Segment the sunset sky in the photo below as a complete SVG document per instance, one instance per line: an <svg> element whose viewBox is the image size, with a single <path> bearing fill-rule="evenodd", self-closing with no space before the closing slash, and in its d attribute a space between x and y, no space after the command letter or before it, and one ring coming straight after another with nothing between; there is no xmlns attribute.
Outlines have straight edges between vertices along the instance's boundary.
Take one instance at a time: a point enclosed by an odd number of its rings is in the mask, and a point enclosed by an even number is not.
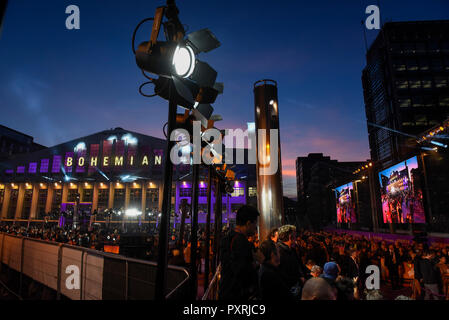
<svg viewBox="0 0 449 320"><path fill-rule="evenodd" d="M378 1L355 0L341 1L261 1L249 0L209 1L177 0L181 21L188 26L188 32L208 27L222 43L221 48L199 56L218 71L218 81L224 82L224 94L214 103L215 113L222 115L224 120L216 125L221 128L246 128L246 123L254 121L253 82L267 78L278 81L279 106L285 195L296 198L295 171L295 158L313 152L320 152L342 161L363 161L369 158L369 151L361 79L361 73L365 63L365 47L361 22L366 18L365 7ZM0 39L0 123L35 137L35 142L50 146L110 128L119 127L163 138L162 127L167 119L167 102L158 97L149 99L138 94L138 86L145 81L136 65L131 48L131 35L137 23L144 18L153 16L156 6L164 5L164 1L135 0L123 1L82 0L36 1L10 0ZM412 1L380 1L382 21L448 19L449 0ZM72 4L78 5L81 12L81 30L67 30L65 8ZM138 34L138 42L149 38L152 23L144 25ZM366 30L367 38L370 43L378 33L373 30Z"/></svg>

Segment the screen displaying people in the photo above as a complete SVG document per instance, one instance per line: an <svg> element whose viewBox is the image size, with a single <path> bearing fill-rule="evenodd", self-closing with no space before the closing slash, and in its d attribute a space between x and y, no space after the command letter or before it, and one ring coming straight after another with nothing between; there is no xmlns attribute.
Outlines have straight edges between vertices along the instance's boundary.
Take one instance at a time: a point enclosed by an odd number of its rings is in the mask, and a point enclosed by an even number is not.
<svg viewBox="0 0 449 320"><path fill-rule="evenodd" d="M384 223L425 223L425 215L423 203L423 197L420 180L420 174L418 164L417 157L413 157L387 169L379 172L379 177L381 189L381 197L383 217Z"/></svg>
<svg viewBox="0 0 449 320"><path fill-rule="evenodd" d="M335 189L336 194L337 206L337 223L355 223L356 222L355 204L353 200L353 186L352 182L347 184L346 184Z"/></svg>

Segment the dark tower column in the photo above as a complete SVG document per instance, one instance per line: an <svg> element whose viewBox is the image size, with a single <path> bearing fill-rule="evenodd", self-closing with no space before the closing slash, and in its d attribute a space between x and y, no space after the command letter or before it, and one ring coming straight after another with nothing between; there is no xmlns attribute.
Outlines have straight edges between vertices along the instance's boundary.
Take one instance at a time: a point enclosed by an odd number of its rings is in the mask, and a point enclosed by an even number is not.
<svg viewBox="0 0 449 320"><path fill-rule="evenodd" d="M259 80L254 85L255 109L255 123L257 147L257 179L258 201L258 208L261 215L259 221L259 239L263 241L272 227L278 227L284 223L282 176L281 156L278 107L277 84L274 80ZM264 145L259 134L259 130L266 132L266 139ZM269 135L271 129L277 130L277 137ZM272 168L276 168L277 162L277 169L272 171ZM276 138L277 141L270 141Z"/></svg>

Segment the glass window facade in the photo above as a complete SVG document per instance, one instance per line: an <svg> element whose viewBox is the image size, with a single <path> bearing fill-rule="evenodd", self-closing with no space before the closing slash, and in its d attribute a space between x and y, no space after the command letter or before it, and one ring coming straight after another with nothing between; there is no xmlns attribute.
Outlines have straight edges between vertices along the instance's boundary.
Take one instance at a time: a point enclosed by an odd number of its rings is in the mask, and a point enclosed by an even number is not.
<svg viewBox="0 0 449 320"><path fill-rule="evenodd" d="M21 218L24 219L28 219L28 218L30 214L32 199L33 193L33 189L26 189L24 195L23 205L22 207Z"/></svg>
<svg viewBox="0 0 449 320"><path fill-rule="evenodd" d="M17 205L18 195L18 189L12 189L10 194L10 198L9 203L7 214L7 219L14 219L15 217L15 213Z"/></svg>

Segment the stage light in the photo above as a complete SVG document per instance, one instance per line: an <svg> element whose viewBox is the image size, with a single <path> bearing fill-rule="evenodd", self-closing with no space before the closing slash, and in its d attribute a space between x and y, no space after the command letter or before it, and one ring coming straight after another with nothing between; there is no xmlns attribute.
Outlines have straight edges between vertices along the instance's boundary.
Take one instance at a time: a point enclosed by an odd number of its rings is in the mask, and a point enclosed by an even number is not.
<svg viewBox="0 0 449 320"><path fill-rule="evenodd" d="M80 142L75 146L74 151L74 152L78 152L81 151L86 150L86 144L84 142Z"/></svg>
<svg viewBox="0 0 449 320"><path fill-rule="evenodd" d="M370 166L374 165L370 162L369 165Z"/></svg>
<svg viewBox="0 0 449 320"><path fill-rule="evenodd" d="M195 120L200 121L202 126L207 129L208 124L208 120L210 119L214 109L213 108L210 104L200 104L196 103L193 110L192 114L195 119Z"/></svg>
<svg viewBox="0 0 449 320"><path fill-rule="evenodd" d="M125 215L128 216L136 216L141 215L142 212L138 210L135 208L130 208L125 211Z"/></svg>
<svg viewBox="0 0 449 320"><path fill-rule="evenodd" d="M183 78L187 78L194 72L195 66L196 61L194 52L192 48L188 45L184 46L178 45L175 50L172 61L175 71L177 75Z"/></svg>
<svg viewBox="0 0 449 320"><path fill-rule="evenodd" d="M441 147L447 148L447 145L444 144L436 141L430 141L430 143Z"/></svg>

